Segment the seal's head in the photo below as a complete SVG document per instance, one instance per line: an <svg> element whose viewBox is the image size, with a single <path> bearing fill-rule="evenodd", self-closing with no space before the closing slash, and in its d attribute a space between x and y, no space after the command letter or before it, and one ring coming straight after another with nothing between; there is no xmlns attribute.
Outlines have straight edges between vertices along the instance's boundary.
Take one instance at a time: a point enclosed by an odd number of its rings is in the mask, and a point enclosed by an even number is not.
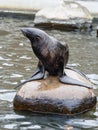
<svg viewBox="0 0 98 130"><path fill-rule="evenodd" d="M25 29L21 29L21 30L24 35L25 36L30 40L32 44L36 42L40 41L40 43L46 39L44 38L49 36L43 31L39 29L35 28L23 28Z"/></svg>

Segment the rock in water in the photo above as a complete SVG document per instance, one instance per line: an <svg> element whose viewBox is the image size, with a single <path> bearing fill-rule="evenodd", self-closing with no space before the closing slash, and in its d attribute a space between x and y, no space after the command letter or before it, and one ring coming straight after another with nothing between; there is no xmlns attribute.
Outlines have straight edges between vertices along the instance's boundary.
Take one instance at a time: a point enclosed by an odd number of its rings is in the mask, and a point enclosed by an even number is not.
<svg viewBox="0 0 98 130"><path fill-rule="evenodd" d="M53 76L49 76L44 79L35 81L29 82L22 86L20 90L17 93L14 99L13 106L14 104L14 110L26 110L38 113L42 113L61 114L70 114L70 115L74 114L78 114L92 109L96 104L96 97L94 94L92 89L90 89L80 86L82 87L75 85L71 85L63 84L59 82L57 77ZM88 84L89 85L91 85L91 82L86 78L82 75L72 70L66 69L66 74L70 76L70 77L74 77L76 79Z"/></svg>
<svg viewBox="0 0 98 130"><path fill-rule="evenodd" d="M58 6L54 8L52 7L44 8L36 13L34 21L35 26L44 28L48 28L61 29L67 31L71 31L75 30L86 31L88 32L91 31L92 21L92 17L88 10L84 7L79 4L79 3L72 1L62 1L62 3Z"/></svg>

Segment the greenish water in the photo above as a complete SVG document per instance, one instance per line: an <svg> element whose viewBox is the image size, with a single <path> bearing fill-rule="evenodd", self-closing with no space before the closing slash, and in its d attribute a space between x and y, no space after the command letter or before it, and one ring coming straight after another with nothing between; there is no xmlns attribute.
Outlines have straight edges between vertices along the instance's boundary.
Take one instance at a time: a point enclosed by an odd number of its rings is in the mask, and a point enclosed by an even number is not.
<svg viewBox="0 0 98 130"><path fill-rule="evenodd" d="M20 30L21 28L26 27L33 27L33 25L32 20L19 19L13 18L0 17L0 130L25 130L29 129L36 130L86 130L84 129L93 130L91 129L96 130L98 129L98 104L95 111L91 111L88 113L80 115L73 117L45 115L39 115L25 112L19 113L14 112L13 107L13 99L16 93L16 90L12 89L17 85L17 83L23 80L28 78L33 72L34 68L35 68L37 63L37 59L32 52L32 50L30 46L30 42L23 36ZM59 40L65 42L69 45L70 49L70 53L69 64L74 67L79 69L86 73L89 78L95 83L97 84L94 88L96 94L98 97L98 40L95 35L95 32L91 32L93 33L89 35L87 34L81 34L73 32L68 32L53 30L45 30L47 33L53 36Z"/></svg>

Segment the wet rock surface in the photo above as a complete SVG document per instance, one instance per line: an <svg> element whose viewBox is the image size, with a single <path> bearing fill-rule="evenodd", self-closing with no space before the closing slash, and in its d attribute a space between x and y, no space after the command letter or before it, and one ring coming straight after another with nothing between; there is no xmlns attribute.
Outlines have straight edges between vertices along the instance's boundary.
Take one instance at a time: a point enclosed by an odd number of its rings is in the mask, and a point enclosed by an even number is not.
<svg viewBox="0 0 98 130"><path fill-rule="evenodd" d="M69 85L60 83L57 77L48 76L48 77L42 80L34 81L27 83L23 86L21 88L17 93L14 99L13 105L15 110L26 110L38 113L43 113L62 114L71 114L69 115L81 113L92 109L95 106L96 102L96 97L94 94L92 89L89 89L81 86L73 85ZM71 73L71 77L72 77L88 84L91 85L91 82L87 79L76 72L75 72L71 70L66 70L66 73L70 75Z"/></svg>
<svg viewBox="0 0 98 130"><path fill-rule="evenodd" d="M91 28L92 21L92 17L88 10L84 7L82 6L78 3L70 1L64 1L66 2L62 2L62 4L55 8L50 8L52 7L46 8L45 8L41 10L36 13L34 22L35 26L40 27L47 28L62 29L68 31L77 30L75 29L89 31Z"/></svg>

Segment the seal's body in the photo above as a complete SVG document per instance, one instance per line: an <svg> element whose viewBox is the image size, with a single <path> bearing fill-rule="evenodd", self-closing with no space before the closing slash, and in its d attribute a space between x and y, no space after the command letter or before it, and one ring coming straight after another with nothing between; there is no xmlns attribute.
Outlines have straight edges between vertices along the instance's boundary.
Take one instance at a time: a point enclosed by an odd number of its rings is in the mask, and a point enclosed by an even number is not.
<svg viewBox="0 0 98 130"><path fill-rule="evenodd" d="M87 85L86 84L79 81L71 78L66 75L64 71L64 67L65 67L68 61L69 53L68 45L66 43L65 45L61 43L60 42L43 31L39 29L33 28L26 28L21 30L26 37L30 40L32 48L36 56L38 57L39 61L37 68L31 77L31 78L22 83L21 82L18 86L22 85L27 82L34 80L36 80L44 78L45 74L45 70L46 71L51 75L58 76L60 81L63 83L68 84L83 86L89 88L91 87Z"/></svg>
<svg viewBox="0 0 98 130"><path fill-rule="evenodd" d="M39 38L34 41L36 42L32 42L32 39L31 41L31 45L33 50L35 54L38 58L40 62L41 65L42 63L45 69L46 70L48 71L50 75L60 75L60 69L62 66L62 72L64 69L64 67L67 63L68 62L69 50L67 45L63 45L56 40L55 38L51 37L45 33L43 32L44 33L43 38L41 37L36 37Z"/></svg>

